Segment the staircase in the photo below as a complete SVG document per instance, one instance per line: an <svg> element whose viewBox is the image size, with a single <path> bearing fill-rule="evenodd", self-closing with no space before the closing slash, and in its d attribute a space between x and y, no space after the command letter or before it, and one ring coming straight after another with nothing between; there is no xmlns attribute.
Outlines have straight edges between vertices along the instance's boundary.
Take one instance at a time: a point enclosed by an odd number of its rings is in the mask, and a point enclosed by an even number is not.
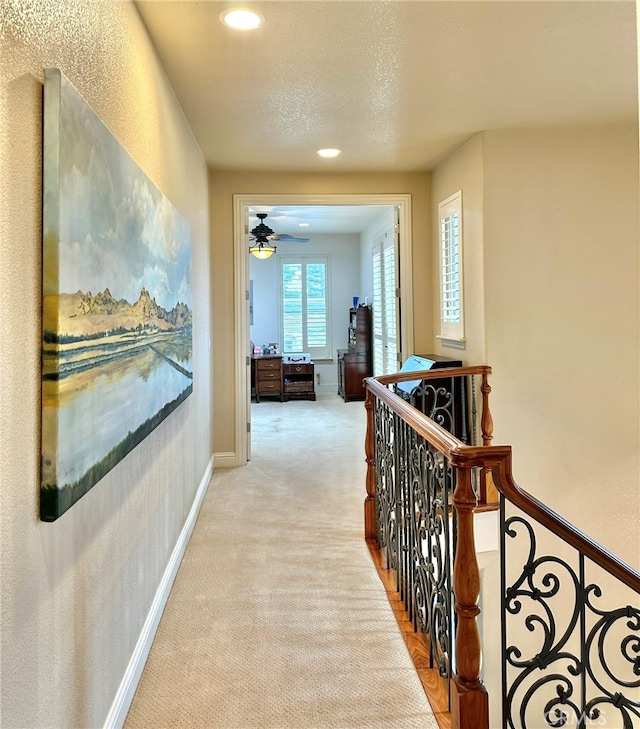
<svg viewBox="0 0 640 729"><path fill-rule="evenodd" d="M513 479L510 446L492 446L493 422L489 406L489 366L479 366L394 374L366 380L367 402L365 536L441 729L542 729L546 727L605 727L627 729L640 726L640 575L517 485ZM490 594L482 595L476 534L478 520L493 513L497 518L499 577ZM400 397L398 383L418 380L419 384L410 397ZM499 593L499 606L484 616L480 606L495 599L494 591ZM482 646L481 632L500 637ZM465 443L452 433L463 434Z"/></svg>

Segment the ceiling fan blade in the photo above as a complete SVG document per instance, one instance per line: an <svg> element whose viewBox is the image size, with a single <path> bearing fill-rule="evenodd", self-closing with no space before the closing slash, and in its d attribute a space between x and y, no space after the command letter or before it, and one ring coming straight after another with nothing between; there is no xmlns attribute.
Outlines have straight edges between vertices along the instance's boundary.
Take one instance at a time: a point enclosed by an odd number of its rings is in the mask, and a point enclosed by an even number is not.
<svg viewBox="0 0 640 729"><path fill-rule="evenodd" d="M308 238L295 237L287 234L280 234L275 236L273 235L274 239L286 242L298 242L302 243L305 242L309 242L310 239Z"/></svg>
<svg viewBox="0 0 640 729"><path fill-rule="evenodd" d="M309 241L309 238L300 238L285 234L275 234L273 230L264 223L264 220L268 217L267 213L257 213L256 216L259 220L259 224L250 231L250 241L260 241L264 243L270 241L281 241L305 243Z"/></svg>

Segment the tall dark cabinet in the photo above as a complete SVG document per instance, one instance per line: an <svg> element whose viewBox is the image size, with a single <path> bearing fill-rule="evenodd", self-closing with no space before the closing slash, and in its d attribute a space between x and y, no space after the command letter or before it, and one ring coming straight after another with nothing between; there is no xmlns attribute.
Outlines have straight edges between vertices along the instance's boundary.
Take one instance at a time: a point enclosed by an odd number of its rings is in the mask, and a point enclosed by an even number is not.
<svg viewBox="0 0 640 729"><path fill-rule="evenodd" d="M348 341L348 349L337 350L338 370L338 393L346 402L352 400L364 400L366 395L363 385L363 379L373 375L372 346L372 312L370 306L360 306L349 311Z"/></svg>

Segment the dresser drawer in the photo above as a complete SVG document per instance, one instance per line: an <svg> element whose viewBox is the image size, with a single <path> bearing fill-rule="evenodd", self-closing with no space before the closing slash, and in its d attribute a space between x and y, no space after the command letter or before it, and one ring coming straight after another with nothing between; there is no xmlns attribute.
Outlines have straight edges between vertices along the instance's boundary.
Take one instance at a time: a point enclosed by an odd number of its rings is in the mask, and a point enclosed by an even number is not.
<svg viewBox="0 0 640 729"><path fill-rule="evenodd" d="M261 382L271 380L280 380L281 376L279 369L277 370L265 370L267 371L258 370L258 380Z"/></svg>
<svg viewBox="0 0 640 729"><path fill-rule="evenodd" d="M256 360L256 368L258 373L273 371L279 372L282 364L280 359L267 359L263 360Z"/></svg>
<svg viewBox="0 0 640 729"><path fill-rule="evenodd" d="M314 365L310 363L304 364L285 364L283 367L284 375L300 375L304 374L313 376L314 370Z"/></svg>
<svg viewBox="0 0 640 729"><path fill-rule="evenodd" d="M266 380L260 380L259 387L260 394L272 392L280 394L281 388L281 383L279 379L270 381Z"/></svg>

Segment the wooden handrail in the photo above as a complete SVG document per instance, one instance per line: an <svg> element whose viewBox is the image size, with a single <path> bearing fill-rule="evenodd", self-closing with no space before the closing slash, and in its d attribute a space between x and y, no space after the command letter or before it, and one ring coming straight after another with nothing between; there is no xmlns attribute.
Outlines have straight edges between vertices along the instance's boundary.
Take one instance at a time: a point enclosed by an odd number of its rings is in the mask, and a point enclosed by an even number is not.
<svg viewBox="0 0 640 729"><path fill-rule="evenodd" d="M448 458L453 465L462 468L483 467L491 470L496 488L510 502L526 514L551 531L636 592L640 593L640 575L634 568L620 560L580 530L526 491L517 485L512 476L512 452L510 446L466 446L446 430L384 386L381 378L366 378L365 383L367 389L410 425L417 433L426 439ZM450 368L455 370L480 368ZM440 374L446 370L436 370ZM384 379L396 376L388 375Z"/></svg>
<svg viewBox="0 0 640 729"><path fill-rule="evenodd" d="M477 620L480 610L478 603L480 588L479 569L475 550L474 513L477 499L472 487L471 468L483 462L476 460L481 451L491 449L466 446L458 439L420 411L391 391L379 380L367 377L365 384L367 395L365 406L367 410L367 433L365 447L367 458L367 497L365 501L365 531L367 535L374 533L375 503L373 424L373 396L377 398L446 457L457 470L456 485L452 499L457 516L457 547L454 554L453 575L454 609L457 617L455 646L456 672L451 679L449 690L452 725L455 729L488 729L488 694L480 676L481 646ZM460 376L460 367L453 372ZM445 370L438 370L440 377Z"/></svg>
<svg viewBox="0 0 640 729"><path fill-rule="evenodd" d="M461 367L452 367L433 370L417 370L412 372L396 373L375 377L379 383L385 386L414 380L427 381L440 380L449 378L453 379L481 375L480 388L482 403L480 422L480 435L484 446L490 445L493 437L493 421L489 405L489 395L491 391L488 378L492 371L489 365L476 365ZM480 474L480 500L485 509L497 509L498 495L488 470L484 468Z"/></svg>
<svg viewBox="0 0 640 729"><path fill-rule="evenodd" d="M375 541L375 510L374 397L382 402L417 433L443 454L457 471L456 485L452 499L458 518L457 547L454 560L454 607L457 617L455 650L457 671L450 682L450 696L452 727L459 729L488 728L488 711L486 690L479 676L481 646L477 626L479 587L479 574L474 542L473 514L477 507L471 481L471 470L477 467L482 474L488 474L497 491L510 503L632 590L640 595L640 573L614 555L518 485L512 477L512 452L510 446L492 446L493 424L488 406L489 387L487 377L492 369L483 366L405 373L366 379L367 436L365 445L367 460L367 497L365 503L365 529L368 540ZM483 446L467 446L427 416L390 390L386 385L401 381L439 379L470 374L482 376L483 413L481 419Z"/></svg>
<svg viewBox="0 0 640 729"><path fill-rule="evenodd" d="M392 411L397 414L406 422L421 436L427 439L443 453L448 456L465 447L462 442L427 416L391 391L381 382L381 378L366 378L364 381L366 389L387 405Z"/></svg>
<svg viewBox="0 0 640 729"><path fill-rule="evenodd" d="M523 512L569 544L582 554L640 595L640 573L614 555L533 496L517 485L512 476L511 465L511 447L507 446L492 447L486 457L491 469L497 489L510 502Z"/></svg>
<svg viewBox="0 0 640 729"><path fill-rule="evenodd" d="M449 377L460 377L470 375L487 375L491 374L491 367L486 365L481 365L477 366L454 367L431 370L418 370L409 372L397 373L379 376L374 379L384 385L407 381L416 380L443 379Z"/></svg>

